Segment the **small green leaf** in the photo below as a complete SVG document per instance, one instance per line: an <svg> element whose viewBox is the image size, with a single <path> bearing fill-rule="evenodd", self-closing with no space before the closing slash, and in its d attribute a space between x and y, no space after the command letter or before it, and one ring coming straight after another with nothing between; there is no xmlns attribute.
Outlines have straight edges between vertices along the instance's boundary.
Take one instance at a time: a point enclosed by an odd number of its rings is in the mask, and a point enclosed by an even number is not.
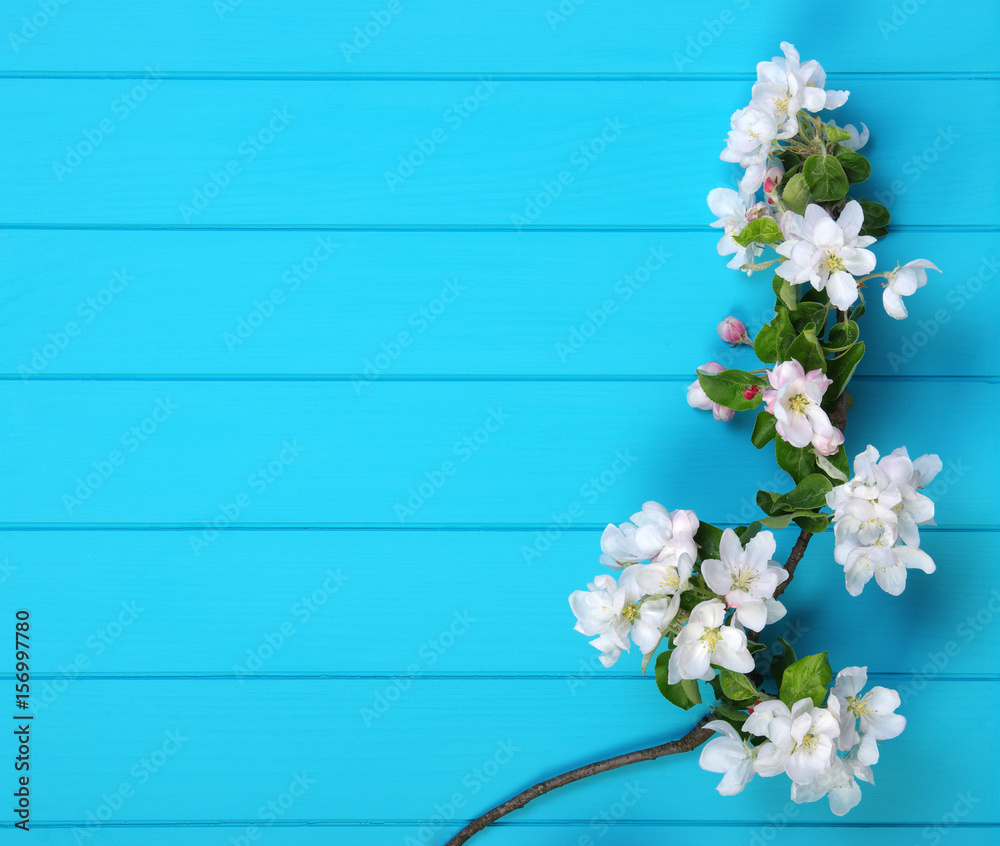
<svg viewBox="0 0 1000 846"><path fill-rule="evenodd" d="M761 449L776 437L776 419L774 415L763 409L757 415L751 437L751 442L756 448Z"/></svg>
<svg viewBox="0 0 1000 846"><path fill-rule="evenodd" d="M761 522L769 528L778 530L786 528L791 524L793 518L791 514L777 514L777 515L765 517Z"/></svg>
<svg viewBox="0 0 1000 846"><path fill-rule="evenodd" d="M734 241L741 246L746 247L753 243L770 244L782 237L778 223L769 217L762 217L751 221L737 234L732 236Z"/></svg>
<svg viewBox="0 0 1000 846"><path fill-rule="evenodd" d="M808 656L794 662L785 669L780 687L780 698L789 708L802 698L811 698L815 706L821 706L826 696L833 674L826 652Z"/></svg>
<svg viewBox="0 0 1000 846"><path fill-rule="evenodd" d="M741 544L745 546L750 540L758 534L762 527L762 524L758 521L753 521L747 526L736 529L736 533Z"/></svg>
<svg viewBox="0 0 1000 846"><path fill-rule="evenodd" d="M780 688L784 671L796 661L794 649L780 636L777 640L781 644L782 652L772 658L770 666L771 674L778 689Z"/></svg>
<svg viewBox="0 0 1000 846"><path fill-rule="evenodd" d="M772 287L779 301L790 311L794 312L798 307L798 295L796 287L786 280L776 274L772 281Z"/></svg>
<svg viewBox="0 0 1000 846"><path fill-rule="evenodd" d="M867 180L871 172L871 167L867 158L859 153L850 150L846 150L837 154L836 158L842 167L847 177L851 183L859 183Z"/></svg>
<svg viewBox="0 0 1000 846"><path fill-rule="evenodd" d="M865 350L864 342L858 342L835 358L829 361L827 373L832 382L826 392L826 398L837 399L845 389L858 365L864 356Z"/></svg>
<svg viewBox="0 0 1000 846"><path fill-rule="evenodd" d="M832 479L839 482L846 482L848 478L845 472L839 468L825 456L814 449L814 456L818 467Z"/></svg>
<svg viewBox="0 0 1000 846"><path fill-rule="evenodd" d="M815 324L816 334L822 336L830 308L827 303L819 303L800 299L794 312L790 315L793 325L800 331L809 323Z"/></svg>
<svg viewBox="0 0 1000 846"><path fill-rule="evenodd" d="M801 215L805 212L806 207L811 203L813 199L803 173L797 173L784 181L781 196L782 200L789 209Z"/></svg>
<svg viewBox="0 0 1000 846"><path fill-rule="evenodd" d="M809 191L814 198L819 201L835 201L845 197L850 184L842 166L836 157L824 155L815 155L807 158L803 166L802 174Z"/></svg>
<svg viewBox="0 0 1000 846"><path fill-rule="evenodd" d="M668 668L670 651L659 654L655 666L656 684L662 695L673 704L687 711L702 701L697 681L693 680L684 680L673 685L667 683L669 672Z"/></svg>
<svg viewBox="0 0 1000 846"><path fill-rule="evenodd" d="M858 341L860 333L858 325L853 319L846 322L838 322L831 327L828 338L828 342L830 347L838 348L850 346Z"/></svg>
<svg viewBox="0 0 1000 846"><path fill-rule="evenodd" d="M864 214L864 227L867 229L875 229L887 227L890 221L890 214L887 208L880 203L870 202L862 200L860 203Z"/></svg>
<svg viewBox="0 0 1000 846"><path fill-rule="evenodd" d="M823 532L829 527L830 521L829 515L820 515L810 512L811 513L798 514L793 517L794 521L799 528L805 531L816 534Z"/></svg>
<svg viewBox="0 0 1000 846"><path fill-rule="evenodd" d="M754 352L763 363L775 363L777 360L777 340L774 328L770 324L765 324L758 332L754 341Z"/></svg>
<svg viewBox="0 0 1000 846"><path fill-rule="evenodd" d="M704 521L700 521L698 530L694 536L694 539L699 548L699 554L702 559L713 559L718 560L720 556L719 550L720 544L723 534L723 530L711 524Z"/></svg>
<svg viewBox="0 0 1000 846"><path fill-rule="evenodd" d="M758 391L752 398L744 397L744 392L751 386L763 388L766 384L759 375L736 369L729 369L716 374L709 374L698 371L699 382L706 395L714 402L737 411L743 411L755 408L761 403L762 392Z"/></svg>
<svg viewBox="0 0 1000 846"><path fill-rule="evenodd" d="M779 504L781 496L779 493L765 490L759 490L756 495L756 502L758 506L766 515L772 515L780 513L782 509Z"/></svg>
<svg viewBox="0 0 1000 846"><path fill-rule="evenodd" d="M850 139L851 136L849 132L839 127L828 124L824 126L827 137L831 142L836 143Z"/></svg>
<svg viewBox="0 0 1000 846"><path fill-rule="evenodd" d="M723 691L728 698L737 701L742 701L759 698L759 692L746 675L723 668L719 673Z"/></svg>
<svg viewBox="0 0 1000 846"><path fill-rule="evenodd" d="M794 447L779 436L775 439L776 459L779 467L791 475L796 484L815 470L815 464L814 457L808 449Z"/></svg>
<svg viewBox="0 0 1000 846"><path fill-rule="evenodd" d="M812 510L820 508L826 504L826 496L833 488L831 481L824 475L817 473L811 473L797 483L793 490L783 495L777 502L787 511Z"/></svg>
<svg viewBox="0 0 1000 846"><path fill-rule="evenodd" d="M758 652L766 649L766 646L763 644L752 640L748 640L747 648L751 655L755 654Z"/></svg>
<svg viewBox="0 0 1000 846"><path fill-rule="evenodd" d="M788 351L788 355L801 363L806 372L819 369L826 373L827 363L823 349L817 336L815 324L809 322L790 344Z"/></svg>

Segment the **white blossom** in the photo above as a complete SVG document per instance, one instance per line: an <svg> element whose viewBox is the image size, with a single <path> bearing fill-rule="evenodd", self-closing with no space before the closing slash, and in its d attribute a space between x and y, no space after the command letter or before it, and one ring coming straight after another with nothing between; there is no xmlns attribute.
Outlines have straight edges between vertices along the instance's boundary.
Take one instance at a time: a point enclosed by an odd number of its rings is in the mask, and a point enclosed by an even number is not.
<svg viewBox="0 0 1000 846"><path fill-rule="evenodd" d="M904 319L909 315L902 297L912 295L917 289L927 285L927 270L932 269L940 272L938 268L928 260L917 259L893 270L888 277L883 292L883 305L887 313L895 319Z"/></svg>
<svg viewBox="0 0 1000 846"><path fill-rule="evenodd" d="M841 146L853 151L857 151L866 145L869 139L869 131L866 125L862 122L860 131L853 124L847 124L841 128L851 134L850 138L839 142ZM827 120L826 124L836 127L838 126L835 120Z"/></svg>
<svg viewBox="0 0 1000 846"><path fill-rule="evenodd" d="M809 283L817 290L825 290L834 306L842 310L848 309L858 299L859 289L855 276L868 274L875 268L876 256L865 248L877 240L872 236L859 235L864 219L863 210L857 201L852 200L847 203L836 222L819 204L809 204L803 216L789 210L782 215L780 225L785 241L777 245L776 251L787 259L777 267L775 274L793 284Z"/></svg>
<svg viewBox="0 0 1000 846"><path fill-rule="evenodd" d="M778 128L773 115L753 104L735 112L731 118L731 127L727 140L727 144L720 155L722 160L739 164L746 169L739 186L742 192L753 194L762 186L768 165L768 160L778 133Z"/></svg>
<svg viewBox="0 0 1000 846"><path fill-rule="evenodd" d="M705 724L704 728L714 731L720 735L708 741L701 751L699 765L707 771L726 774L715 789L723 796L734 795L742 791L754 775L753 763L756 756L756 749L741 737L737 731L727 722L720 720L714 720Z"/></svg>
<svg viewBox="0 0 1000 846"><path fill-rule="evenodd" d="M806 784L792 783L791 799L797 803L813 802L828 796L831 811L838 816L843 816L860 802L862 792L855 779L860 779L870 783L875 783L870 768L851 756L840 757L835 755L831 759L829 767L821 772L814 780Z"/></svg>
<svg viewBox="0 0 1000 846"><path fill-rule="evenodd" d="M906 718L895 713L900 704L899 694L894 690L877 685L861 697L860 692L867 682L867 667L847 667L839 672L829 698L839 703L839 713L840 731L838 744L841 751L847 751L859 744L863 750L860 756L867 765L878 762L878 749L875 741L896 738L906 727ZM861 734L857 731L860 724Z"/></svg>
<svg viewBox="0 0 1000 846"><path fill-rule="evenodd" d="M777 619L784 615L784 606L772 599L775 589L788 578L788 573L771 559L776 547L773 533L764 530L750 540L744 548L733 529L725 529L720 544L720 560L711 559L703 560L701 573L710 589L724 598L728 607L735 609L734 618L747 628L759 632L769 621L769 609L772 617L777 613ZM772 598L771 609L765 602Z"/></svg>
<svg viewBox="0 0 1000 846"><path fill-rule="evenodd" d="M839 722L828 708L816 707L811 699L807 697L796 701L790 709L777 699L758 704L744 725L745 730L755 735L767 737L769 742L759 748L755 768L763 776L775 775L783 770L794 782L805 785L812 781L829 766L835 754L835 742L839 734Z"/></svg>
<svg viewBox="0 0 1000 846"><path fill-rule="evenodd" d="M793 359L779 364L767 374L772 389L763 393L765 409L776 417L776 429L779 436L793 446L801 448L811 444L824 455L831 455L837 452L843 440L843 433L832 424L827 413L820 407L825 394L832 381L818 369L806 373L801 363Z"/></svg>
<svg viewBox="0 0 1000 846"><path fill-rule="evenodd" d="M746 247L737 244L733 236L738 235L751 220L770 216L767 204L756 202L754 194L727 188L715 188L708 193L708 204L711 211L719 219L709 225L715 228L723 228L724 232L717 245L719 256L734 255L726 266L733 269L740 269L745 265L752 264L764 249L764 244L752 243Z"/></svg>
<svg viewBox="0 0 1000 846"><path fill-rule="evenodd" d="M747 639L744 632L725 624L726 606L718 599L702 601L692 609L689 620L674 639L674 647L670 655L668 670L668 684L674 684L686 679L712 680L716 672L709 666L713 664L738 672L746 673L754 669L754 660L747 647Z"/></svg>

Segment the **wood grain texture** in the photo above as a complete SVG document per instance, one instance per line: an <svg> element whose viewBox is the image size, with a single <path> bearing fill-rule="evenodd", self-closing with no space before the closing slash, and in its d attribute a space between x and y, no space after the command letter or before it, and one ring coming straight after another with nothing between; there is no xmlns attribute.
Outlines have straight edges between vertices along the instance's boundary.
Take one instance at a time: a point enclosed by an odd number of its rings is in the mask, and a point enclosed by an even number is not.
<svg viewBox="0 0 1000 846"><path fill-rule="evenodd" d="M0 80L0 94L15 118L0 127L1 223L198 226L242 224L461 225L521 228L556 226L702 226L709 220L704 201L709 189L734 181L734 167L719 160L731 111L746 104L748 81L383 81L161 80L68 79ZM870 152L875 175L865 192L883 199L901 224L996 225L1000 222L997 160L990 154L1000 81L979 79L957 82L901 77L888 86L881 80L859 78L842 119L866 122L874 137ZM679 148L678 117L683 116L684 149ZM921 121L909 118L918 107Z"/></svg>
<svg viewBox="0 0 1000 846"><path fill-rule="evenodd" d="M214 526L286 524L301 525L541 524L621 521L648 498L695 510L711 521L740 510L740 496L751 501L758 488L788 490L787 476L775 470L773 453L746 447L753 413L727 426L686 405L685 380L661 383L601 382L377 382L358 391L350 382L5 382L0 385L6 416L0 450L0 504L8 524L187 524L192 530L184 540L199 556L214 543ZM965 380L932 382L935 401L926 403L927 384L875 378L857 385L850 453L875 443L884 453L903 443L916 455L938 450L949 469L934 485L938 522L944 526L996 525L992 501L980 493L991 486L1000 446L992 436L993 418L981 410L995 408L1000 386L993 381ZM732 453L739 449L741 480L720 501L720 480L731 478ZM900 418L884 411L920 401L922 414ZM962 439L942 444L940 433L962 431Z"/></svg>
<svg viewBox="0 0 1000 846"><path fill-rule="evenodd" d="M12 618L17 607L30 607L40 629L32 666L47 679L39 684L39 707L80 674L89 676L216 675L258 685L296 675L556 675L563 677L566 699L573 702L584 688L639 675L639 654L624 657L612 671L602 668L586 638L575 632L566 597L605 568L598 564L600 526L562 532L544 527L531 531L240 531L226 533L198 558L191 555L185 531L85 531L3 532L0 536L6 590L0 596L0 619ZM786 598L788 617L764 633L765 643L784 636L801 655L827 650L835 667L866 665L873 672L917 677L917 684L941 677L1000 675L1000 599L991 549L995 532L926 531L921 544L940 566L934 577L912 570L902 597L887 597L872 582L857 599L843 591L843 572L832 560L832 532L815 538ZM785 559L795 533L779 533L778 558ZM363 626L363 608L392 625ZM909 631L914 618L925 622L905 637L884 634ZM497 601L500 596L519 596L514 605Z"/></svg>
<svg viewBox="0 0 1000 846"><path fill-rule="evenodd" d="M928 3L896 10L892 3L875 3L851 18L825 17L822 33L800 5L784 0L763 7L753 0L729 0L706 6L648 1L615 4L590 0L527 0L499 5L477 0L458 7L446 0L423 2L376 0L302 0L292 5L274 0L174 0L168 16L158 9L115 0L92 4L69 4L24 40L22 18L39 13L38 0L9 0L3 15L9 48L3 55L3 68L24 71L137 71L149 65L176 72L333 73L607 73L752 74L755 64L779 51L778 42L784 38L796 44L804 56L823 55L826 70L837 73L920 71L941 72L997 72L995 15L979 14L981 4L964 0L947 5ZM962 52L947 49L960 40Z"/></svg>
<svg viewBox="0 0 1000 846"><path fill-rule="evenodd" d="M627 749L644 747L684 733L697 718L667 705L651 681L621 680L589 685L569 700L564 680L397 680L356 678L239 684L236 680L140 681L81 681L65 691L39 721L34 755L39 764L36 814L39 821L81 823L125 782L134 789L113 819L139 823L151 821L254 820L258 807L283 793L299 773L314 781L283 815L283 820L416 821L432 819L436 806L462 791L476 807L494 804L546 775ZM935 681L906 702L907 740L886 744L878 772L879 784L854 811L851 823L932 823L953 808L960 792L971 791L978 799L961 822L997 824L1000 778L991 763L1000 719L995 711L979 711L976 740L963 744L959 754L932 753L935 778L914 779L940 737L934 714L976 708L980 695L995 695L998 682ZM510 816L511 821L586 820L620 797L627 784L638 780L651 798L628 809L631 819L678 822L703 818L759 823L788 803L788 783L782 779L756 779L741 796L721 798L713 789L720 776L700 770L693 759L680 757L603 774L563 789ZM830 810L819 803L799 807L798 821L828 823Z"/></svg>
<svg viewBox="0 0 1000 846"><path fill-rule="evenodd" d="M0 372L21 378L95 374L355 376L372 380L417 376L692 376L695 367L710 360L753 369L753 353L746 347L729 348L716 337L714 324L729 314L741 315L753 333L772 316L767 272L748 277L725 267L726 260L714 255L718 232L560 232L556 233L328 231L96 231L7 230L0 244L4 289L0 296ZM862 321L868 351L860 372L870 376L996 376L1000 370L992 323L1000 304L997 282L1000 234L941 230L934 233L934 261L943 271L909 301L910 320L894 322L881 308L879 279L865 289L872 306ZM900 231L875 247L884 268L930 253L926 232Z"/></svg>

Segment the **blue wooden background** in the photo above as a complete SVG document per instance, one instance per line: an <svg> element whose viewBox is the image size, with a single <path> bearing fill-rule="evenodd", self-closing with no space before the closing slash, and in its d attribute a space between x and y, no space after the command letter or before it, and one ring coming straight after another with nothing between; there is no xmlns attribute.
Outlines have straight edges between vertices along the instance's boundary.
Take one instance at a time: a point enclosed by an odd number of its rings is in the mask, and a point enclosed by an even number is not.
<svg viewBox="0 0 1000 846"><path fill-rule="evenodd" d="M909 729L888 745L860 807L838 820L821 804L792 806L786 779L757 780L738 798L721 798L691 756L620 770L553 793L480 836L483 844L771 843L995 843L1000 816L996 531L1000 208L998 12L992 2L637 2L529 0L507 3L382 0L181 0L161 5L110 0L6 0L0 27L0 274L0 625L27 607L34 623L33 842L50 844L440 844L465 820L548 774L683 733L693 719L665 704L632 655L607 672L573 626L565 596L596 574L600 530L652 498L730 525L752 517L755 490L783 484L770 458L749 448L747 419L723 427L683 402L694 367L711 358L746 367L752 354L721 347L713 325L732 312L756 328L769 318L769 280L725 269L703 197L735 175L718 157L731 111L746 102L755 66L787 38L852 94L838 118L871 127L872 194L890 207L896 225L878 251L885 264L927 256L945 271L915 296L905 324L871 310L848 447L939 452L947 470L934 485L939 525L925 534L939 574L912 574L905 595L848 597L826 535L814 542L789 595L785 633L803 651L829 649L833 665L867 664L876 680L902 690ZM0 794L13 792L13 739L4 732ZM11 708L13 649L0 669ZM6 810L0 838L20 843Z"/></svg>

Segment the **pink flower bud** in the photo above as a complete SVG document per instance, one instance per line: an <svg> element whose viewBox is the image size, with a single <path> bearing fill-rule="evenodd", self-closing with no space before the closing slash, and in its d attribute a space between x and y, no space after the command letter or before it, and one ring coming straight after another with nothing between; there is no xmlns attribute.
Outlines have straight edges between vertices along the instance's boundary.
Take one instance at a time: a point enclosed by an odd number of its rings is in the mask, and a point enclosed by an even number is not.
<svg viewBox="0 0 1000 846"><path fill-rule="evenodd" d="M756 385L749 385L743 393L744 398L748 400L752 399L760 393L760 387Z"/></svg>
<svg viewBox="0 0 1000 846"><path fill-rule="evenodd" d="M726 318L718 324L717 331L720 338L726 342L733 346L743 343L750 343L745 326L740 320L732 316Z"/></svg>
<svg viewBox="0 0 1000 846"><path fill-rule="evenodd" d="M771 167L766 171L763 185L765 193L770 194L774 192L784 175L784 171L779 167Z"/></svg>

